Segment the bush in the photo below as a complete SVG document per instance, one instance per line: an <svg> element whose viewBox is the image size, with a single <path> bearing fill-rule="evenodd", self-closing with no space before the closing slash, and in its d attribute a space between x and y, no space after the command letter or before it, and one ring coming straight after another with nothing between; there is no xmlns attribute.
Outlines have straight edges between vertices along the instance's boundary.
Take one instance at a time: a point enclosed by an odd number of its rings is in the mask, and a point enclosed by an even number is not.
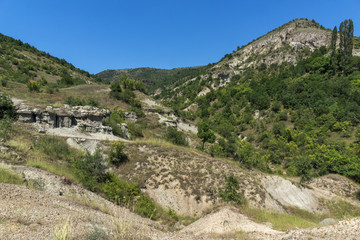
<svg viewBox="0 0 360 240"><path fill-rule="evenodd" d="M15 119L17 114L16 115L16 110L11 99L7 95L3 94L0 97L0 119L6 118L11 119Z"/></svg>
<svg viewBox="0 0 360 240"><path fill-rule="evenodd" d="M91 98L87 99L78 98L76 97L70 96L63 102L71 106L89 106L98 107L99 105L99 103L95 100Z"/></svg>
<svg viewBox="0 0 360 240"><path fill-rule="evenodd" d="M238 180L233 176L235 175L228 175L230 176L225 176L225 180L226 180L224 189L219 188L219 196L226 202L230 202L234 203L238 205L241 205L245 203L245 199L243 195L238 193L239 187Z"/></svg>
<svg viewBox="0 0 360 240"><path fill-rule="evenodd" d="M131 122L127 124L129 125L128 126L129 132L130 132L132 136L137 137L144 137L142 130L142 127L139 125L132 122Z"/></svg>
<svg viewBox="0 0 360 240"><path fill-rule="evenodd" d="M94 154L87 152L84 159L77 159L73 162L73 166L75 169L75 173L79 179L82 184L89 190L94 191L98 189L100 183L104 182L107 178L106 171L106 167L103 163L103 158L101 154L99 149L97 149Z"/></svg>
<svg viewBox="0 0 360 240"><path fill-rule="evenodd" d="M7 87L8 83L8 82L5 78L1 78L0 81L2 87Z"/></svg>
<svg viewBox="0 0 360 240"><path fill-rule="evenodd" d="M123 132L118 124L122 123L125 121L124 116L124 112L116 107L115 107L113 111L111 113L109 117L105 118L103 118L102 122L105 126L109 126L112 128L114 135L122 137L123 136Z"/></svg>
<svg viewBox="0 0 360 240"><path fill-rule="evenodd" d="M271 107L271 110L276 113L280 111L281 107L281 103L277 101L273 102L273 103Z"/></svg>
<svg viewBox="0 0 360 240"><path fill-rule="evenodd" d="M125 181L114 175L110 175L102 187L103 190L106 198L114 202L119 205L124 205L131 206L135 197L139 195L140 192L139 187L137 183L129 183Z"/></svg>
<svg viewBox="0 0 360 240"><path fill-rule="evenodd" d="M141 195L139 199L136 202L134 212L144 217L146 217L150 219L154 219L154 215L156 208L155 204L154 203L151 198L145 195Z"/></svg>
<svg viewBox="0 0 360 240"><path fill-rule="evenodd" d="M1 121L0 119L0 138L7 139L7 140L9 139L11 134L13 130L13 126L10 121L6 119L2 119Z"/></svg>
<svg viewBox="0 0 360 240"><path fill-rule="evenodd" d="M121 141L111 142L111 147L109 155L109 159L111 163L117 166L127 161L128 159L128 158L124 152L124 150L123 152L125 146L124 145Z"/></svg>
<svg viewBox="0 0 360 240"><path fill-rule="evenodd" d="M173 127L168 127L165 135L165 139L170 142L177 145L188 146L188 143L184 136L183 132L179 131Z"/></svg>
<svg viewBox="0 0 360 240"><path fill-rule="evenodd" d="M29 80L27 84L27 86L29 90L30 91L34 91L38 92L40 91L41 83L37 81L31 80Z"/></svg>
<svg viewBox="0 0 360 240"><path fill-rule="evenodd" d="M287 117L287 112L285 111L281 111L279 114L279 120L282 121L287 121L288 115Z"/></svg>

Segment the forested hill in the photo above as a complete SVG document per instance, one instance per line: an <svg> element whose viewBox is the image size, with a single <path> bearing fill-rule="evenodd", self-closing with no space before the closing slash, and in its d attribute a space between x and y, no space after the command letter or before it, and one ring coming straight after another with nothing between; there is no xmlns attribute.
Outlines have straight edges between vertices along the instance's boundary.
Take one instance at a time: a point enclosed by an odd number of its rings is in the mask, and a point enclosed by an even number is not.
<svg viewBox="0 0 360 240"><path fill-rule="evenodd" d="M257 168L263 171L274 172L291 176L301 176L303 180L328 173L339 173L360 182L360 57L352 55L358 53L352 48L356 42L353 37L353 23L347 20L332 32L321 28L308 28L292 29L292 24L315 24L311 21L300 20L289 23L292 33L283 39L299 39L298 48L291 47L291 42L280 46L278 50L271 48L281 57L283 53L279 50L285 49L288 55L295 50L294 61L282 61L267 63L267 55L258 54L259 58L252 61L251 65L244 67L249 61L239 62L238 65L230 64L238 54L243 55L248 48L257 51L257 46L266 47L259 42L277 38L272 31L273 37L263 37L244 47L218 63L205 74L197 77L176 88L166 90L157 96L173 108L184 118L198 123L200 132L199 136L205 144L204 150L215 156L233 158L249 168ZM305 45L300 47L302 39L295 34L302 34L315 45L312 49ZM281 28L275 32L288 31ZM248 60L254 52L249 51Z"/></svg>
<svg viewBox="0 0 360 240"><path fill-rule="evenodd" d="M38 82L42 84L48 83L53 86L57 83L62 86L67 86L75 84L88 82L97 79L87 72L76 67L69 63L65 60L54 57L47 53L39 50L32 46L19 40L0 34L0 78L4 86L5 82L10 80L22 83L28 83L30 80Z"/></svg>
<svg viewBox="0 0 360 240"><path fill-rule="evenodd" d="M109 83L115 81L120 80L123 75L126 75L132 79L139 81L141 81L145 83L149 92L154 92L154 90L162 88L162 86L167 86L175 84L179 81L181 83L199 75L204 73L210 67L206 66L198 66L200 67L177 68L172 69L168 70L167 69L147 68L124 69L116 70L106 70L101 72L95 75Z"/></svg>

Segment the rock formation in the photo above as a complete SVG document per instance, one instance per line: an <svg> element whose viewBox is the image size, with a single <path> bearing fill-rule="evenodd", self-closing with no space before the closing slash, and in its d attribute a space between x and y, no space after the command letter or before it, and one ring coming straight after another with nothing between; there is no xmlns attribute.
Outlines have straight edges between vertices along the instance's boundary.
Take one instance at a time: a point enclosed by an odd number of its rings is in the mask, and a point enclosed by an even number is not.
<svg viewBox="0 0 360 240"><path fill-rule="evenodd" d="M71 107L67 105L63 107L53 108L55 107L48 106L44 109L25 105L22 104L17 107L17 112L19 116L19 121L27 123L35 123L39 124L41 129L48 128L65 128L78 127L86 132L97 133L99 132L102 133L112 134L112 128L107 126L102 126L102 119L110 115L110 111L105 109L100 109L95 107L87 106L77 106Z"/></svg>

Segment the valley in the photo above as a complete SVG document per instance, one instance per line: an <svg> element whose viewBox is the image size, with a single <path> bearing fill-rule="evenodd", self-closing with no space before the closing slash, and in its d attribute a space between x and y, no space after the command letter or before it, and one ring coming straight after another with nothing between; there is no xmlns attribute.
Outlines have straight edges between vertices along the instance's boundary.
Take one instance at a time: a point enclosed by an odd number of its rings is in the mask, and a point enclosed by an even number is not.
<svg viewBox="0 0 360 240"><path fill-rule="evenodd" d="M0 92L0 239L285 239L358 239L360 235L360 51L358 37L344 38L347 29L337 32L326 29L317 22L306 19L295 19L226 55L219 62L203 66L168 70L149 68L109 70L93 75L18 40L2 35L0 39ZM351 24L346 22L350 32Z"/></svg>

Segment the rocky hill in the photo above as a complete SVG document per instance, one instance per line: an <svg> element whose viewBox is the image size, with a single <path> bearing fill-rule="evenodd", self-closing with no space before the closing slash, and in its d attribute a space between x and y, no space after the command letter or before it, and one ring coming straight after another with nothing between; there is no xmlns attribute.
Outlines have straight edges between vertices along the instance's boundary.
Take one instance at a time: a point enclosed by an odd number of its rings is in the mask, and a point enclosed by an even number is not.
<svg viewBox="0 0 360 240"><path fill-rule="evenodd" d="M205 74L201 74L193 78L190 82L196 80L198 76L202 82L202 88L197 91L200 95L202 91L206 91L208 85L215 89L227 85L234 76L243 74L246 70L253 69L265 69L271 66L279 66L284 63L289 63L295 66L299 60L309 57L313 51L323 46L329 47L331 39L331 30L325 28L313 20L303 19L296 19L275 29L242 47L235 50L231 53L225 55L220 61L209 66ZM157 93L164 92L157 98L168 100L176 96L181 95L189 81L181 81L174 85L162 86ZM360 56L359 38L354 37L355 43L353 53L354 56ZM337 43L339 45L339 38Z"/></svg>

